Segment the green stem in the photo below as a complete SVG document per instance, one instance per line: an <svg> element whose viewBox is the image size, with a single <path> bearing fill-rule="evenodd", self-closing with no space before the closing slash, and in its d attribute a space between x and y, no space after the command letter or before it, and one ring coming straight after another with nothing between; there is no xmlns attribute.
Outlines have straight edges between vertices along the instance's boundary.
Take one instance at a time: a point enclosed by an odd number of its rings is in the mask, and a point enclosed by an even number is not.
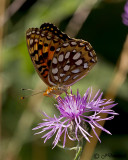
<svg viewBox="0 0 128 160"><path fill-rule="evenodd" d="M76 154L74 160L79 160L80 158L81 152L82 154L82 149L83 139L79 141L77 147Z"/></svg>
<svg viewBox="0 0 128 160"><path fill-rule="evenodd" d="M82 151L82 147L79 147L76 153L74 160L79 160L80 158L80 156Z"/></svg>
<svg viewBox="0 0 128 160"><path fill-rule="evenodd" d="M63 148L63 146L59 144L56 145L60 148L66 149L64 150L71 150L69 151L74 150L76 150L76 154L74 160L79 160L80 158L80 157L82 150L83 139L79 141L77 146L75 147L69 148L65 147Z"/></svg>
<svg viewBox="0 0 128 160"><path fill-rule="evenodd" d="M59 144L57 144L58 147L63 149L68 150L77 150L78 149L77 145L76 147L69 148L65 147L63 148L63 146Z"/></svg>

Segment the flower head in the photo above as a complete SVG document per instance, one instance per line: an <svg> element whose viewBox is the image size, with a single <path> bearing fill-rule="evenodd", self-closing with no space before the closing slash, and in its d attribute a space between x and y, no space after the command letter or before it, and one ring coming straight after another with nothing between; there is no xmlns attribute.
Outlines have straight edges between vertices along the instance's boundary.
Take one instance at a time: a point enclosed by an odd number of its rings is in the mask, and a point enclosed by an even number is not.
<svg viewBox="0 0 128 160"><path fill-rule="evenodd" d="M128 1L126 1L126 3L124 7L124 13L122 15L122 21L124 25L128 26Z"/></svg>
<svg viewBox="0 0 128 160"><path fill-rule="evenodd" d="M54 140L53 143L53 147L55 147L60 140L61 135L64 134L63 147L65 147L66 137L67 136L68 136L70 140L75 141L75 140L79 141L81 138L85 138L86 140L90 142L89 137L92 137L89 133L88 128L90 127L99 140L100 142L100 140L95 130L96 126L97 127L106 132L109 134L111 134L110 132L101 126L98 122L101 121L106 120L110 120L114 118L114 115L118 115L111 108L118 104L113 103L114 101L103 99L102 98L103 93L100 93L100 89L92 99L92 89L90 93L89 92L90 89L88 89L82 98L80 94L79 95L79 91L77 91L77 95L73 95L71 90L71 94L66 96L64 100L59 96L57 99L58 103L56 106L60 113L60 116L57 118L54 114L54 118L49 117L46 113L42 113L48 118L42 120L44 121L32 130L34 130L42 128L42 130L41 131L36 133L36 135L46 131L48 132L41 137L45 138L44 143L54 135L56 135ZM105 113L110 114L110 116L106 118L102 118L99 113Z"/></svg>

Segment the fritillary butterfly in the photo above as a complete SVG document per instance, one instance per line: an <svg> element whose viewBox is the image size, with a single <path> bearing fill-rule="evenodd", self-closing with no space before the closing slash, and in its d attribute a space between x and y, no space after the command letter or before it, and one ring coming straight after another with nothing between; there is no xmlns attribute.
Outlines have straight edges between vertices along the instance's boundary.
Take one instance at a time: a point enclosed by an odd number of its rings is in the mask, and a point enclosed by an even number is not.
<svg viewBox="0 0 128 160"><path fill-rule="evenodd" d="M50 23L43 23L40 28L31 28L27 30L26 35L27 44L29 53L32 61L36 70L43 81L49 86L47 90L45 91L43 95L48 96L60 95L61 94L67 91L69 87L78 81L82 78L87 75L91 68L96 64L97 60L96 54L89 42L83 40L71 38L64 33L59 30L56 26Z"/></svg>

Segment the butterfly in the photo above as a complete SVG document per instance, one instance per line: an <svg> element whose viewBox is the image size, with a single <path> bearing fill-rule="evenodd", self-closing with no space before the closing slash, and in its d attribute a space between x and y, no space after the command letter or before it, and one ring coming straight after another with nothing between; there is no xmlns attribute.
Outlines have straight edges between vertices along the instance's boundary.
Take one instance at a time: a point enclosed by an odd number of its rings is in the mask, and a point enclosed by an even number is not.
<svg viewBox="0 0 128 160"><path fill-rule="evenodd" d="M45 23L40 26L40 28L29 28L26 33L26 39L29 53L32 61L37 72L42 80L49 86L43 94L45 96L49 96L49 97L62 94L63 92L67 92L67 91L71 85L72 85L84 77L96 63L97 61L97 57L95 52L90 43L86 41L79 39L70 38L69 36L62 32L54 25L50 23Z"/></svg>

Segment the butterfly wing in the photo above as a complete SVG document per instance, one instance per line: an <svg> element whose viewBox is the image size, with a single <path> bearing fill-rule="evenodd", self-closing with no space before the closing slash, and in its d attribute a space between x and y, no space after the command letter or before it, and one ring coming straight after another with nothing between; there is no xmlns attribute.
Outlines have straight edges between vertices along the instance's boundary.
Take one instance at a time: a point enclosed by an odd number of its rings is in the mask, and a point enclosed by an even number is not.
<svg viewBox="0 0 128 160"><path fill-rule="evenodd" d="M65 43L63 42L72 39L70 38L64 33L60 31L57 27L52 24L48 23L43 23L40 28L31 28L27 30L26 35L27 44L29 53L32 61L36 70L41 78L47 85L52 86L51 82L50 84L48 79L49 69L50 65L56 49L58 48L61 43Z"/></svg>
<svg viewBox="0 0 128 160"><path fill-rule="evenodd" d="M60 45L56 50L54 54L50 68L49 75L49 81L54 82L52 83L56 84L61 87L71 86L82 78L87 75L87 74L94 65L96 64L97 60L96 54L91 45L86 41L73 39L68 41L67 41Z"/></svg>

